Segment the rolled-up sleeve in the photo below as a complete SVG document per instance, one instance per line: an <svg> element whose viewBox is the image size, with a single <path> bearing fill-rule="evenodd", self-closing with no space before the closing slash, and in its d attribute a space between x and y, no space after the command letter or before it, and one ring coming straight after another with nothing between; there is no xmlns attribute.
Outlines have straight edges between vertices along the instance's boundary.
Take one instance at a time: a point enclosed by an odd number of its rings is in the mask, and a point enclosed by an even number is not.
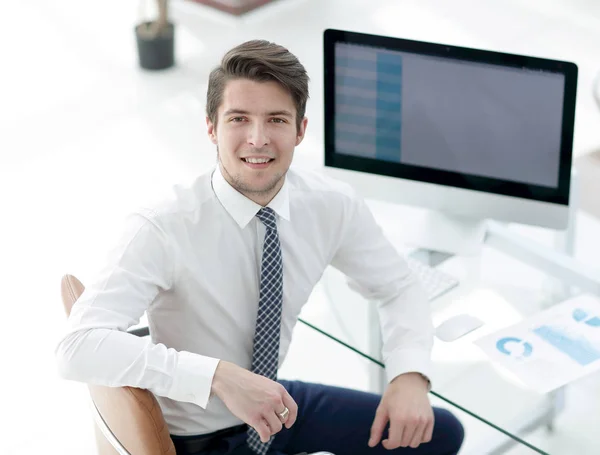
<svg viewBox="0 0 600 455"><path fill-rule="evenodd" d="M349 208L345 217L340 244L331 263L336 268L348 277L350 287L360 293L364 298L377 303L381 326L383 346L383 356L388 382L403 373L417 372L429 379L431 375L431 351L433 343L433 329L430 306L425 292L420 283L403 258L387 239L364 201L354 196L348 204Z"/></svg>
<svg viewBox="0 0 600 455"><path fill-rule="evenodd" d="M72 308L68 321L68 330L55 349L59 373L63 378L87 383L112 387L128 386L147 389L157 395L206 407L209 399L212 381L219 359L208 357L183 351L179 352L160 343L154 344L148 337L142 338L126 332L132 326L139 323L140 319L159 293L168 291L173 285L174 258L168 235L156 221L140 212L128 217L123 232L100 271L86 286L85 290Z"/></svg>

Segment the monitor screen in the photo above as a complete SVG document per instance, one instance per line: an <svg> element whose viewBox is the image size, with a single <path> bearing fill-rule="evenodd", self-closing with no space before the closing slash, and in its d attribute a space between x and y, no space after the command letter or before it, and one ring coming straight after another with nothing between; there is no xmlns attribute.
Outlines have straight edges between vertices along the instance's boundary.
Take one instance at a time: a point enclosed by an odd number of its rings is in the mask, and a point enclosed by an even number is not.
<svg viewBox="0 0 600 455"><path fill-rule="evenodd" d="M571 63L421 42L331 30L325 33L325 113L326 165L550 202L568 204L577 67Z"/></svg>

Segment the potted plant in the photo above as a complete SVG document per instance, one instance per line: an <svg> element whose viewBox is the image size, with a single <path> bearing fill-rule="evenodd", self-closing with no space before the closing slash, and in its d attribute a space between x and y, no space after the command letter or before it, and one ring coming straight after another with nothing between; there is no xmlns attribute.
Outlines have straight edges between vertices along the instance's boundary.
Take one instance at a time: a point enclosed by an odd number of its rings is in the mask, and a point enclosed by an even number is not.
<svg viewBox="0 0 600 455"><path fill-rule="evenodd" d="M174 66L174 34L175 28L173 23L169 21L168 6L168 0L156 0L158 13L156 20L145 21L136 25L135 30L139 62L140 66L145 69L154 70L165 69Z"/></svg>

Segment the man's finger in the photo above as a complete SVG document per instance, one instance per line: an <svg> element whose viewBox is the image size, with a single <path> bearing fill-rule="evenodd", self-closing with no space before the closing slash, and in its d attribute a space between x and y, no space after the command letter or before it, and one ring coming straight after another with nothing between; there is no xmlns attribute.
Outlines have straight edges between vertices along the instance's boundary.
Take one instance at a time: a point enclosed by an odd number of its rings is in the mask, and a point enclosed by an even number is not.
<svg viewBox="0 0 600 455"><path fill-rule="evenodd" d="M289 414L285 423L286 428L290 429L295 422L297 418L298 411L298 407L296 403L286 390L283 396L283 404L289 409Z"/></svg>
<svg viewBox="0 0 600 455"><path fill-rule="evenodd" d="M432 418L427 425L425 429L423 438L423 442L426 443L431 441L435 422L433 418Z"/></svg>
<svg viewBox="0 0 600 455"><path fill-rule="evenodd" d="M381 443L386 449L390 450L398 448L401 444L402 438L406 431L405 425L405 420L401 418L390 417L390 426L388 436L388 438Z"/></svg>
<svg viewBox="0 0 600 455"><path fill-rule="evenodd" d="M406 420L403 430L402 438L400 440L400 447L408 447L413 439L415 433L419 430L419 423L411 419L407 421ZM422 427L421 430L422 433Z"/></svg>
<svg viewBox="0 0 600 455"><path fill-rule="evenodd" d="M262 442L265 443L269 441L271 433L271 431L267 423L264 419L261 419L261 421L252 427L257 431L259 435Z"/></svg>
<svg viewBox="0 0 600 455"><path fill-rule="evenodd" d="M265 413L264 418L267 422L270 430L269 434L272 435L278 433L282 428L282 423L280 417L275 413L276 412L272 410L266 414Z"/></svg>
<svg viewBox="0 0 600 455"><path fill-rule="evenodd" d="M423 441L424 434L427 429L427 427L426 423L421 423L415 430L413 436L408 445L412 448L417 448Z"/></svg>
<svg viewBox="0 0 600 455"><path fill-rule="evenodd" d="M369 447L375 447L380 441L384 431L385 427L388 422L388 417L387 412L382 409L384 408L378 408L371 429L369 442L368 443Z"/></svg>

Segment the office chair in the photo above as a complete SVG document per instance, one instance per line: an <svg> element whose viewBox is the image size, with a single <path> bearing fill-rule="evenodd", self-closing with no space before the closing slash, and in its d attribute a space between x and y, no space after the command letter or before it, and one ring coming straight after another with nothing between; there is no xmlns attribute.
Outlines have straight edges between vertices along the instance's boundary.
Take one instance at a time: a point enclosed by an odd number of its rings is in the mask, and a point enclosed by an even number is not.
<svg viewBox="0 0 600 455"><path fill-rule="evenodd" d="M160 407L154 395L148 390L130 387L107 387L88 384L94 415L96 442L99 455L177 455ZM65 275L61 281L61 293L65 311L69 315L74 304L84 291L84 286L78 279L70 275ZM148 335L148 328L129 331L139 337Z"/></svg>

